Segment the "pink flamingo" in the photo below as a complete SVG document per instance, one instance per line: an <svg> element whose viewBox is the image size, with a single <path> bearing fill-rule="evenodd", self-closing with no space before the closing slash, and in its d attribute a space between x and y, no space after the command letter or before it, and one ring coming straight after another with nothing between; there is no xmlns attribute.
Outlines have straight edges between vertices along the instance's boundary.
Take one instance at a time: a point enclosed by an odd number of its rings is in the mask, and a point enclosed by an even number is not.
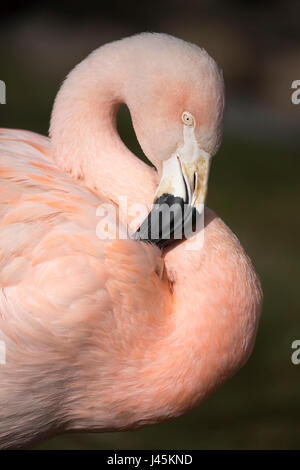
<svg viewBox="0 0 300 470"><path fill-rule="evenodd" d="M97 206L109 201L118 204L120 195L128 197L128 204L141 203L150 208L155 192L157 200L162 193L185 198L200 214L203 209L210 156L215 153L220 142L223 105L223 78L215 62L205 51L191 44L167 35L145 33L105 45L93 52L71 72L62 86L55 101L51 122L50 139L27 131L0 129L0 283L0 339L5 348L5 364L0 364L0 444L3 449L24 447L61 432L76 431L105 431L132 429L175 417L198 405L246 362L254 345L262 299L261 287L251 263L234 234L211 210L205 209L204 246L198 250L187 248L203 236L203 230L191 238L162 251L154 244L131 239L100 240L96 233L99 218L96 214ZM137 137L145 153L162 175L159 185L156 171L137 159L123 144L116 131L116 113L121 102L128 105Z"/></svg>

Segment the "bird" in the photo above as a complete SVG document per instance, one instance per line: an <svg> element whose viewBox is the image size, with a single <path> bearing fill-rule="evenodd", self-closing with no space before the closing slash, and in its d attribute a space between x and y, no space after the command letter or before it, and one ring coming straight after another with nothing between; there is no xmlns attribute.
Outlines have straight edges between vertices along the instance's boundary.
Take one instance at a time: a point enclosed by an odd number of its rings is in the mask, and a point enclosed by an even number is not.
<svg viewBox="0 0 300 470"><path fill-rule="evenodd" d="M250 259L229 227L205 203L210 162L221 143L224 102L224 82L222 73L212 56L198 46L167 34L145 32L104 44L90 54L69 73L55 97L48 138L30 131L0 128L0 341L5 347L5 360L0 363L0 449L28 448L60 433L133 430L177 417L198 406L246 363L254 347L262 305L261 283ZM165 219L158 221L156 208L164 202L170 206L174 200L183 202L204 221L202 228L190 236L174 239ZM123 103L128 107L137 139L153 167L138 159L121 140L116 127L117 112ZM151 212L158 234L152 237L149 231ZM184 226L184 216L175 212L174 225ZM103 211L110 207L118 210L117 219ZM121 210L124 199L130 211ZM99 236L104 229L108 237Z"/></svg>

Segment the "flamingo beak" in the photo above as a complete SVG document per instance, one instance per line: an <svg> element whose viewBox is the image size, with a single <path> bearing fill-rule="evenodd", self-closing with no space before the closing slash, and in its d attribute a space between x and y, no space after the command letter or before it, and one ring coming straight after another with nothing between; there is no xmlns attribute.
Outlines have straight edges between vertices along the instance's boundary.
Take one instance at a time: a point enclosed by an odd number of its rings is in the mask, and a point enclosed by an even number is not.
<svg viewBox="0 0 300 470"><path fill-rule="evenodd" d="M167 160L163 162L161 180L154 199L153 208L134 235L134 239L152 243L163 249L179 240L183 240L191 237L202 227L201 220L204 213L204 206L207 190L207 185L210 163L210 155L197 146L184 145Z"/></svg>

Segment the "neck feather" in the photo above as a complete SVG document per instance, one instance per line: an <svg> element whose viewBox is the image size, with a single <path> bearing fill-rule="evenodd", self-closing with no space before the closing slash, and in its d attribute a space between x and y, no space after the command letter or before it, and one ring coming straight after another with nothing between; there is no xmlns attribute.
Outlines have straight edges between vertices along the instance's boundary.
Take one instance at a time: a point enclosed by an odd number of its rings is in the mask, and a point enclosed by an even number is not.
<svg viewBox="0 0 300 470"><path fill-rule="evenodd" d="M137 158L123 143L118 134L116 127L116 117L119 106L123 103L127 104L126 93L126 86L130 80L130 75L128 71L128 58L120 46L114 53L114 44L100 48L82 62L71 72L62 86L56 98L52 114L50 130L53 158L60 168L69 173L76 179L83 180L83 184L97 193L117 203L119 196L126 196L128 204L143 203L150 207L157 183L156 172Z"/></svg>

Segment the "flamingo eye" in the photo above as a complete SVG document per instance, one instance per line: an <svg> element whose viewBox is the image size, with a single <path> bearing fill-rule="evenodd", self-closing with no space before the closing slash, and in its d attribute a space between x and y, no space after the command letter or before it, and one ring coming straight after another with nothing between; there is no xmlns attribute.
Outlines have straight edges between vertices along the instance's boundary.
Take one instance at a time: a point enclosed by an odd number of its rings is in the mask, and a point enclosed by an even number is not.
<svg viewBox="0 0 300 470"><path fill-rule="evenodd" d="M182 120L185 125L189 126L193 126L194 124L194 120L193 116L189 113L190 112L184 111L182 115Z"/></svg>

